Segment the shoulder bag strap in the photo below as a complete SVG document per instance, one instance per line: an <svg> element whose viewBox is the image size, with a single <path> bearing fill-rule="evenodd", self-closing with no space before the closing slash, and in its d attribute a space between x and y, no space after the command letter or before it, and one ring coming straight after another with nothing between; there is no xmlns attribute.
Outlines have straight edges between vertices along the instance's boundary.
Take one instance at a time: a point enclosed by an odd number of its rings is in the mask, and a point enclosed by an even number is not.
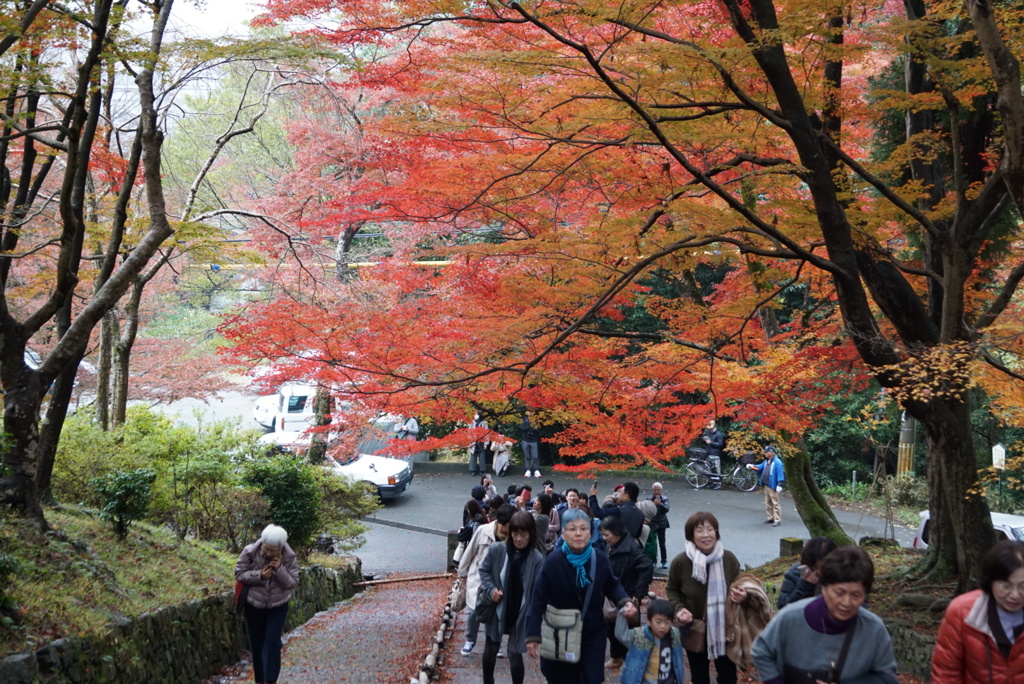
<svg viewBox="0 0 1024 684"><path fill-rule="evenodd" d="M859 617L851 626L847 632L840 651L838 659L834 667L833 674L834 681L839 682L840 678L854 633L859 622Z"/></svg>
<svg viewBox="0 0 1024 684"><path fill-rule="evenodd" d="M592 550L590 567L591 573L591 581L586 593L581 613L581 617L586 615L596 581L596 558L597 554L596 550Z"/></svg>

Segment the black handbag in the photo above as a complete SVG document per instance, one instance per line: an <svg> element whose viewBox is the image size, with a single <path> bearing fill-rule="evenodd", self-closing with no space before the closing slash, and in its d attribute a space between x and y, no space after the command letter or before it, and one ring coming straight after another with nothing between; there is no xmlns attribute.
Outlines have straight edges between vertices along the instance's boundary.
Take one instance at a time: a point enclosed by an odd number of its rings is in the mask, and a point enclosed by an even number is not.
<svg viewBox="0 0 1024 684"><path fill-rule="evenodd" d="M484 586L481 586L478 591L476 604L474 610L474 615L480 623L488 623L496 613L498 603L492 600L490 592L486 590Z"/></svg>
<svg viewBox="0 0 1024 684"><path fill-rule="evenodd" d="M834 684L839 684L842 671L857 623L856 620L846 633L838 658L828 670L807 670L784 663L783 678L786 684L815 684L819 681Z"/></svg>

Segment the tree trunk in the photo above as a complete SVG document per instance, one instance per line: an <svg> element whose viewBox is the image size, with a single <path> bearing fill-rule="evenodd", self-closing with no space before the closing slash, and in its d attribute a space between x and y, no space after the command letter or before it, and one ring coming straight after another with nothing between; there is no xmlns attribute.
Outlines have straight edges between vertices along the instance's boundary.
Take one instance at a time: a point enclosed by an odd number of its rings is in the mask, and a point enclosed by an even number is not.
<svg viewBox="0 0 1024 684"><path fill-rule="evenodd" d="M929 545L936 559L930 571L933 577L946 576L955 571L958 578L958 594L977 586L978 570L977 560L997 542L986 500L981 495L968 405L962 401L936 399L924 406L917 405L907 408L924 425L930 466L936 470L938 477L930 476L930 509L931 520Z"/></svg>
<svg viewBox="0 0 1024 684"><path fill-rule="evenodd" d="M24 363L24 343L6 345L2 368L4 395L4 427L7 439L4 451L4 462L11 474L0 480L0 500L13 505L35 522L44 531L47 527L39 501L36 483L36 463L34 457L38 443L39 412L43 396L38 371L32 371ZM31 454L34 458L25 458L24 454Z"/></svg>
<svg viewBox="0 0 1024 684"><path fill-rule="evenodd" d="M100 352L97 372L96 407L96 421L102 430L107 431L110 427L110 416L113 348L118 335L118 326L116 308L106 313L101 324L100 343Z"/></svg>
<svg viewBox="0 0 1024 684"><path fill-rule="evenodd" d="M44 390L75 358L79 358L94 328L127 290L164 241L173 231L167 219L160 164L163 135L158 127L153 78L173 0L161 1L150 36L149 52L136 78L139 95L140 140L145 182L146 212L149 222L117 270L78 309L56 345L37 370L28 369L23 358L28 339L55 318L65 302L71 301L78 284L77 266L83 247L82 203L91 151L102 102L93 77L107 47L109 19L113 3L109 0L96 1L90 25L93 33L89 48L77 67L78 82L68 101L66 150L63 159L64 174L58 204L61 234L51 290L41 305L21 322L12 318L5 291L0 291L0 376L4 389L4 430L10 438L2 453L7 475L0 483L0 500L35 520L40 528L46 528L38 496L39 421ZM13 252L20 231L6 231L3 244ZM0 263L5 288L11 259L3 258Z"/></svg>
<svg viewBox="0 0 1024 684"><path fill-rule="evenodd" d="M831 538L839 545L847 545L853 542L842 528L817 485L812 470L809 454L801 449L787 456L784 466L787 486L793 496L797 511L811 536L825 536Z"/></svg>
<svg viewBox="0 0 1024 684"><path fill-rule="evenodd" d="M129 393L131 356L139 326L139 313L142 295L147 279L138 276L133 282L130 296L124 309L126 319L122 334L114 348L113 364L114 368L114 383L111 412L113 427L123 425L126 419L127 402Z"/></svg>
<svg viewBox="0 0 1024 684"><path fill-rule="evenodd" d="M317 389L314 399L314 420L313 424L315 428L325 428L331 424L331 394L329 389L321 385ZM319 464L325 462L327 446L327 433L323 431L313 433L311 445L307 456L310 463Z"/></svg>
<svg viewBox="0 0 1024 684"><path fill-rule="evenodd" d="M58 376L51 389L50 398L46 411L46 417L40 430L37 458L37 486L40 502L46 505L53 505L57 503L52 494L51 488L53 471L59 440L73 394L78 368L85 351L84 346Z"/></svg>

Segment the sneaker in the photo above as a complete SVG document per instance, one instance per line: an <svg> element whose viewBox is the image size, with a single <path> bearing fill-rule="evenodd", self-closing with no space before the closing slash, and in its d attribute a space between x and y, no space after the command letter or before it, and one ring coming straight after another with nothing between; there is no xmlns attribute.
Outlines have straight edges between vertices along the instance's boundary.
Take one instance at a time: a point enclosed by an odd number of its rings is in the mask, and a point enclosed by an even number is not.
<svg viewBox="0 0 1024 684"><path fill-rule="evenodd" d="M462 655L466 656L470 655L473 650L475 646L475 642L470 641L466 641L461 651Z"/></svg>
<svg viewBox="0 0 1024 684"><path fill-rule="evenodd" d="M766 519L762 524L774 524L774 520L770 519Z"/></svg>
<svg viewBox="0 0 1024 684"><path fill-rule="evenodd" d="M778 527L781 525L781 521L776 521L772 523L773 528L774 527Z"/></svg>
<svg viewBox="0 0 1024 684"><path fill-rule="evenodd" d="M503 649L499 648L497 655L498 658L505 658L506 656L505 651L504 653Z"/></svg>
<svg viewBox="0 0 1024 684"><path fill-rule="evenodd" d="M535 478L540 478L541 476L541 474L539 470L534 470L533 474Z"/></svg>
<svg viewBox="0 0 1024 684"><path fill-rule="evenodd" d="M532 477L531 476L531 471L527 470L524 476L526 478Z"/></svg>
<svg viewBox="0 0 1024 684"><path fill-rule="evenodd" d="M668 564L666 561L662 561L660 565L660 566L662 569L666 569L668 568Z"/></svg>
<svg viewBox="0 0 1024 684"><path fill-rule="evenodd" d="M619 669L623 663L623 659L619 658L611 658L606 661L604 665L605 669Z"/></svg>

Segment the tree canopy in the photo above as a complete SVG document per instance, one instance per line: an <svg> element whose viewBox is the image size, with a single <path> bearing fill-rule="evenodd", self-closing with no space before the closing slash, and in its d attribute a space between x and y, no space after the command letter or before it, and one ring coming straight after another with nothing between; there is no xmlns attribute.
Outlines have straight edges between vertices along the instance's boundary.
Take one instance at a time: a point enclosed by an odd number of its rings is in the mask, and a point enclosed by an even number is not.
<svg viewBox="0 0 1024 684"><path fill-rule="evenodd" d="M474 405L500 416L528 406L559 427L563 453L604 456L619 464L666 462L693 438L706 418L725 415L749 422L794 449L835 392L874 379L923 424L931 456L935 569L974 577L973 559L992 542L984 500L963 496L978 479L966 390L981 385L1010 422L1019 388L1019 211L1024 207L1018 138L1024 126L1018 67L1018 13L995 16L989 4L702 0L601 2L283 2L271 0L264 22L302 20L312 34L353 58L358 67L331 81L338 98L360 113L307 133L289 195L302 210L296 224L310 245L329 244L343 227L380 229L389 239L391 257L338 282L318 281L307 271L272 305L240 315L228 326L244 358L273 358L297 351L323 382L376 395L378 403L452 420ZM649 317L643 331L631 325L630 311ZM676 283L672 293L658 291L657 282Z"/></svg>

